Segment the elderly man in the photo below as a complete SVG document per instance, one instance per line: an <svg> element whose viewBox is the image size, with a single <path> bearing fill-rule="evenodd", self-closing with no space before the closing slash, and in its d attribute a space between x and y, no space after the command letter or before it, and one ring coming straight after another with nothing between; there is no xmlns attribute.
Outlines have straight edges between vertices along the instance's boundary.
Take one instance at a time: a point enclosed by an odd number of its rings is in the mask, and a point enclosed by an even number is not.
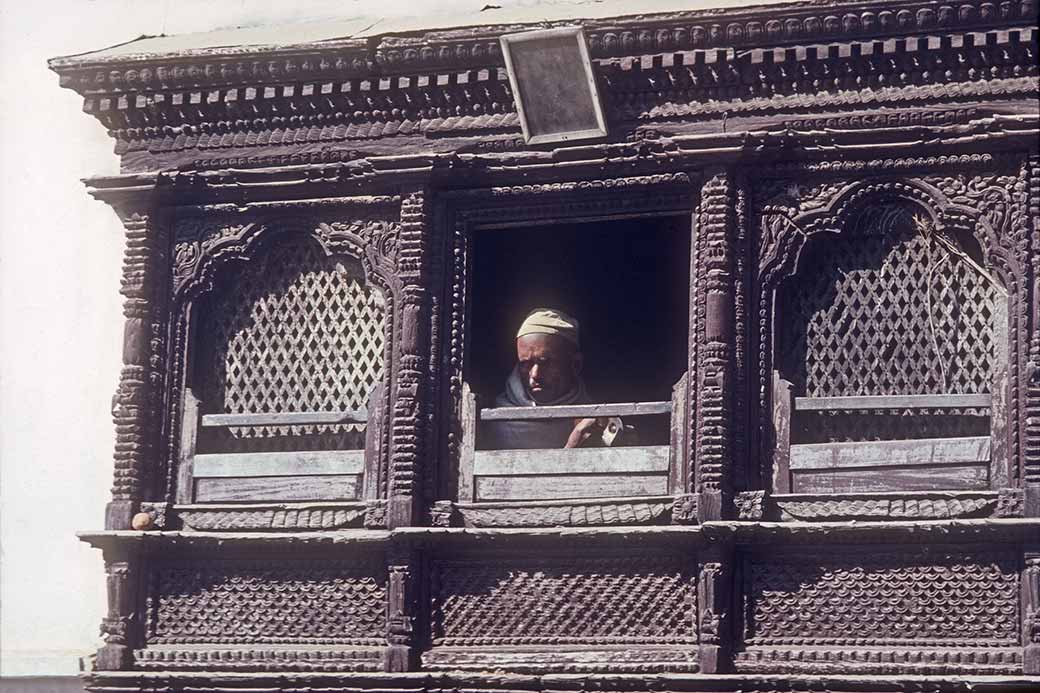
<svg viewBox="0 0 1040 693"><path fill-rule="evenodd" d="M505 391L496 398L495 407L518 407L587 404L590 400L581 376L583 363L579 335L579 324L574 318L559 310L543 308L531 312L522 323L516 335L517 362L506 382ZM578 447L590 441L598 440L607 426L620 427L620 420L563 418L537 421L497 421L484 423L487 447L499 449L516 449Z"/></svg>

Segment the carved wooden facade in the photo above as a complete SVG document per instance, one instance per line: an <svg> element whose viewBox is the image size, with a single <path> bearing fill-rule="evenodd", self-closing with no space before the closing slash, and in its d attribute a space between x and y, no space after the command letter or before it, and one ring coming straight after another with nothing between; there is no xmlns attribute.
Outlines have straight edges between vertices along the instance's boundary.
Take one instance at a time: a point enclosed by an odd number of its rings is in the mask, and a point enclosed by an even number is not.
<svg viewBox="0 0 1040 693"><path fill-rule="evenodd" d="M794 3L744 10L674 12L575 22L587 34L611 133L606 139L557 147L524 145L496 39L517 26L449 29L290 46L56 58L51 66L114 137L123 173L90 181L92 194L113 206L126 226L124 367L113 405L117 436L114 483L104 530L83 535L105 553L110 604L89 690L424 690L524 691L1027 690L1040 685L1040 185L1037 5L1031 0ZM474 235L489 229L666 215L685 217L691 247L687 371L666 408L673 429L660 493L488 501L459 495L466 464ZM935 452L928 463L900 455L925 443Z"/></svg>

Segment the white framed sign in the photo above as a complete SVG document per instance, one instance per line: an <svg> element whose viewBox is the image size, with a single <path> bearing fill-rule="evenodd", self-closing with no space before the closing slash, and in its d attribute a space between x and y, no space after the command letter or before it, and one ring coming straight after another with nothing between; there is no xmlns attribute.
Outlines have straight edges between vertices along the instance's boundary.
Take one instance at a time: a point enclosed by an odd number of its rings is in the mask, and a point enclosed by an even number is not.
<svg viewBox="0 0 1040 693"><path fill-rule="evenodd" d="M547 29L500 36L500 43L526 143L537 144L606 137L607 128L584 33L581 27Z"/></svg>

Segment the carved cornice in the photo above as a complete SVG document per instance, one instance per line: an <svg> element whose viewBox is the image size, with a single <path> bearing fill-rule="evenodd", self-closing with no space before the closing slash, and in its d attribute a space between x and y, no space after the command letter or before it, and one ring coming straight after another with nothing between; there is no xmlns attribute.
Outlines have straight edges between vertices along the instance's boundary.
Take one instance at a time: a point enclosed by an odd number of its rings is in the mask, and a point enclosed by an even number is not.
<svg viewBox="0 0 1040 693"><path fill-rule="evenodd" d="M812 59L783 54L767 62L754 62L750 52L723 62L707 62L700 53L666 65L601 67L607 111L612 121L693 120L784 112L807 112L826 106L840 110L886 103L922 103L975 98L1029 98L1037 94L1036 39L992 45L931 47L924 38L915 50L886 52L885 44L855 44ZM215 92L213 98L193 104L170 105L171 97L139 106L102 103L89 97L85 108L102 120L117 142L117 153L170 153L185 150L243 149L306 144L326 144L408 136L427 137L519 131L515 107L504 73L496 70L463 84L391 85L379 90L280 95L265 99L247 98L237 88Z"/></svg>
<svg viewBox="0 0 1040 693"><path fill-rule="evenodd" d="M940 102L958 98L1034 98L1037 90L1035 0L902 1L895 3L858 3L836 7L784 7L681 13L664 16L583 22L603 85L607 111L612 121L698 120L779 112L806 112L826 106L842 110L881 104ZM497 43L498 34L523 28L494 26L360 41L328 42L321 49L257 47L252 54L228 55L228 48L206 55L154 56L93 65L74 58L51 61L65 85L86 96L84 108L108 127L122 155L326 145L394 137L430 138L519 132L519 123ZM976 45L976 31L990 33Z"/></svg>
<svg viewBox="0 0 1040 693"><path fill-rule="evenodd" d="M525 28L521 25L491 26L326 42L320 47L237 46L172 53L95 59L74 57L54 58L49 66L61 75L61 85L84 93L138 94L154 90L225 88L234 85L290 85L354 78L385 78L412 71L469 70L503 66L497 36ZM956 3L937 0L898 0L894 2L833 3L815 6L795 5L762 8L677 12L616 19L578 20L586 29L593 58L607 58L702 49L727 49L897 37L916 32L961 31L984 31L1003 27L1036 24L1035 0L962 0ZM573 24L575 19L561 22L538 22L539 29L558 24Z"/></svg>

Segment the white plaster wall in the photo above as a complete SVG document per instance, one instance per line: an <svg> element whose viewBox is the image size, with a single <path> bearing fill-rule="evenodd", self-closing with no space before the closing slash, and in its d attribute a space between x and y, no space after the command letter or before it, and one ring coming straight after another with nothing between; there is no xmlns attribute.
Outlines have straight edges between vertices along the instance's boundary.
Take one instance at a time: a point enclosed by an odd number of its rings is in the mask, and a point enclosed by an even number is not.
<svg viewBox="0 0 1040 693"><path fill-rule="evenodd" d="M352 15L402 16L482 8L483 0L34 0L0 1L0 676L75 675L80 657L95 651L105 600L101 554L76 540L75 531L101 528L110 480L114 435L109 410L120 367L122 321L119 282L123 231L113 212L87 195L80 178L118 172L111 142L99 123L81 112L81 98L72 91L58 88L58 77L46 69L46 58L90 51L146 35L174 34L235 26ZM499 6L553 4L553 0L487 0Z"/></svg>

